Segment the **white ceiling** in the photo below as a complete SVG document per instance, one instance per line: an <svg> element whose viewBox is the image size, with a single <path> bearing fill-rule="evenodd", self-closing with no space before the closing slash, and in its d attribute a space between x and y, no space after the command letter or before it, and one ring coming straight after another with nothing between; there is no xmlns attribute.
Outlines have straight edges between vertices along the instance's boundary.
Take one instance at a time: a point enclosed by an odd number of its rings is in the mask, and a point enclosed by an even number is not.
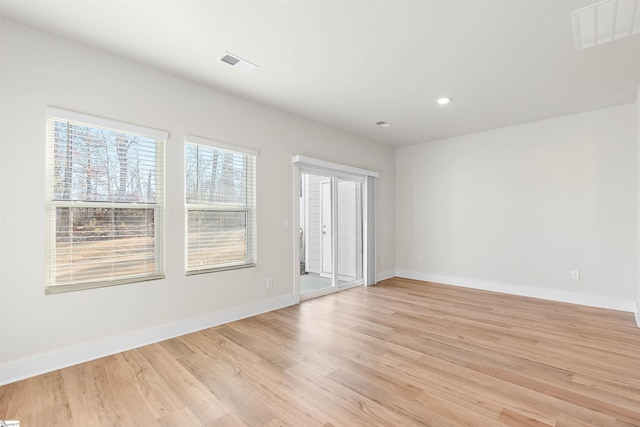
<svg viewBox="0 0 640 427"><path fill-rule="evenodd" d="M596 2L592 0L446 0L442 1L370 0L364 1L259 0L0 0L1 15L171 72L372 140L392 145L404 145L633 102L640 82L640 34L576 53L570 12ZM226 50L260 66L247 75L218 60ZM445 107L436 105L435 98L444 95L453 97L453 102ZM373 123L382 119L393 126L383 129Z"/></svg>

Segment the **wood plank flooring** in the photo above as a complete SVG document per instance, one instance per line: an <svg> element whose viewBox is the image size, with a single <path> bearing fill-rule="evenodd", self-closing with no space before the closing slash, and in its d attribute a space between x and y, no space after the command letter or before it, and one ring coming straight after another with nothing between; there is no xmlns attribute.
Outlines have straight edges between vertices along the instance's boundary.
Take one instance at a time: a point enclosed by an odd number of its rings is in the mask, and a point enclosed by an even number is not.
<svg viewBox="0 0 640 427"><path fill-rule="evenodd" d="M640 333L632 314L395 278L370 288L358 288L307 301L302 304L151 345L0 387L0 419L19 419L22 427L39 426L326 426L498 426L617 427L640 426Z"/></svg>

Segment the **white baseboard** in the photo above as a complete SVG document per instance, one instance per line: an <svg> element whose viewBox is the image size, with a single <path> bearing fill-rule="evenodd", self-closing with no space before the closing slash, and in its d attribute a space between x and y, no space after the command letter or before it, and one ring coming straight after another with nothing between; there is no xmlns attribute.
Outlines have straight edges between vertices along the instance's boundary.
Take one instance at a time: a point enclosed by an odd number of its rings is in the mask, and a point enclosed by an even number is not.
<svg viewBox="0 0 640 427"><path fill-rule="evenodd" d="M640 302L638 302L636 303L635 316L636 322L638 327L640 328Z"/></svg>
<svg viewBox="0 0 640 427"><path fill-rule="evenodd" d="M588 294L544 288L525 286L512 285L465 278L437 275L409 270L402 269L398 269L395 276L437 283L503 293L569 303L636 313L636 320L638 321L638 313L636 309L636 305L634 301L610 297L603 295Z"/></svg>
<svg viewBox="0 0 640 427"><path fill-rule="evenodd" d="M376 272L376 282L394 277L396 275L394 269L388 269L390 270L385 270L380 272Z"/></svg>
<svg viewBox="0 0 640 427"><path fill-rule="evenodd" d="M85 343L21 359L0 364L0 386L20 380L117 353L226 323L293 305L299 302L298 295L290 294L226 310L132 332Z"/></svg>

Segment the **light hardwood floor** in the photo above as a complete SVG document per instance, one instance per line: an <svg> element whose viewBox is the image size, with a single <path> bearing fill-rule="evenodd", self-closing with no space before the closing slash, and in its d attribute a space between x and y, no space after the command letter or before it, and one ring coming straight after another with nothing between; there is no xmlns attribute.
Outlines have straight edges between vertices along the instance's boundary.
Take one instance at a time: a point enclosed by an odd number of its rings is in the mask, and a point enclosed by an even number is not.
<svg viewBox="0 0 640 427"><path fill-rule="evenodd" d="M20 419L21 427L38 426L337 426L418 425L441 426L640 426L640 333L631 314L395 278L370 288L358 288L307 301L302 304L119 354L0 387L0 419Z"/></svg>

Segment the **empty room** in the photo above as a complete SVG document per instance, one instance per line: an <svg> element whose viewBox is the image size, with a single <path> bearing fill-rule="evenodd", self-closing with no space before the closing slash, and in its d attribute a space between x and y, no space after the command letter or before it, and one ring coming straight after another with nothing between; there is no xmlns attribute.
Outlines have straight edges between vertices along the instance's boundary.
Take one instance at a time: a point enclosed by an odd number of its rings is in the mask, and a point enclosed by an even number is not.
<svg viewBox="0 0 640 427"><path fill-rule="evenodd" d="M0 426L467 426L640 427L640 0L210 0L0 0Z"/></svg>

